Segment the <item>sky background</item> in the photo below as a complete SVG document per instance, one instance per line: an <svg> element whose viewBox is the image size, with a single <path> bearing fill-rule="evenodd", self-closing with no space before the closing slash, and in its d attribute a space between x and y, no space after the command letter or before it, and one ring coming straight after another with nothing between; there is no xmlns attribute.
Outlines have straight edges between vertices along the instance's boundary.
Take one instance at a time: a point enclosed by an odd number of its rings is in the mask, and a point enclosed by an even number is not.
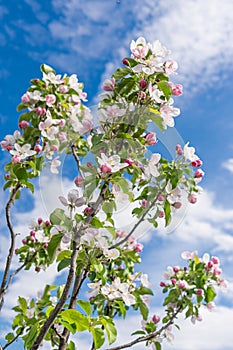
<svg viewBox="0 0 233 350"><path fill-rule="evenodd" d="M203 309L203 321L194 326L190 321L182 322L181 332L176 332L173 345L164 343L164 350L232 350L233 338L232 326L233 322L233 177L233 122L232 118L233 100L232 86L233 76L233 0L165 0L161 1L151 0L65 0L44 1L30 0L0 1L0 139L16 130L18 117L16 107L29 84L30 79L40 77L39 66L43 63L53 66L58 73L76 73L81 81L85 82L85 90L88 94L88 106L95 106L102 82L121 64L121 59L129 54L129 47L131 40L143 35L150 43L158 39L173 52L171 56L180 64L176 81L184 85L184 94L176 100L176 106L181 108L181 114L176 120L176 128L160 141L166 146L180 138L196 147L197 153L204 162L203 170L206 174L202 184L204 191L195 206L185 207L175 219L168 231L160 230L144 236L143 270L149 273L154 286L157 291L152 311L159 313L161 298L158 286L162 272L169 265L181 264L180 254L184 250L197 250L202 254L207 251L220 257L225 278L230 282L228 292L219 294L216 308L211 314ZM23 195L24 207L18 205L14 211L14 220L17 232L25 232L31 217L44 217L58 204L57 197L73 186L64 166L62 173L58 176L45 174L37 187L35 198ZM56 273L52 267L45 273L23 272L9 291L7 303L0 320L0 343L12 317L10 309L15 303L18 295L35 295L45 282L53 284ZM1 270L8 248L9 241L3 220L1 220L0 263ZM121 343L127 338L131 327L139 328L140 319L131 315L130 321L126 324L120 324ZM0 185L3 185L3 167L8 158L5 153L0 153L1 172ZM1 192L1 216L4 216L4 204L7 199L6 193ZM125 208L119 211L119 221L124 222ZM85 350L89 348L85 339L82 339L81 348ZM19 344L11 349L21 349ZM142 349L142 345L134 348Z"/></svg>

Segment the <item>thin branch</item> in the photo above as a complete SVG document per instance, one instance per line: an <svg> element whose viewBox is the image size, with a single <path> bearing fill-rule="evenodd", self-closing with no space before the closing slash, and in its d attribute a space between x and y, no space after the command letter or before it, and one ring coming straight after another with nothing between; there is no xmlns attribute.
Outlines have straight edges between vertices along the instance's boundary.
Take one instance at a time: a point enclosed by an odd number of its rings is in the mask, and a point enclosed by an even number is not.
<svg viewBox="0 0 233 350"><path fill-rule="evenodd" d="M14 277L29 263L32 262L38 251L35 251L34 253L29 260L26 261L10 275L7 283L6 284L4 290L4 292L5 294L11 284Z"/></svg>
<svg viewBox="0 0 233 350"><path fill-rule="evenodd" d="M52 325L55 319L61 310L67 299L76 273L76 269L78 252L77 242L73 241L74 246L73 251L71 256L71 260L69 273L67 279L62 295L54 309L51 313L49 317L45 322L42 327L40 332L33 344L30 350L37 350L39 347L43 339ZM92 211L89 213L84 225L80 229L80 233L86 225L89 224L93 217L99 209L100 205L104 200L104 195L107 190L108 186L105 182L102 188L100 193L96 201L92 207Z"/></svg>
<svg viewBox="0 0 233 350"><path fill-rule="evenodd" d="M79 275L77 275L75 280L73 290L68 309L75 309L78 295L81 287L83 283L87 276L87 271L85 270ZM68 340L70 335L70 331L66 328L64 328L62 335L61 334L60 339L59 350L65 350L67 345Z"/></svg>
<svg viewBox="0 0 233 350"><path fill-rule="evenodd" d="M78 171L83 179L85 178L85 176L80 167L81 167L81 163L79 158L76 153L76 149L75 145L72 145L71 147L72 153L75 159L77 165Z"/></svg>
<svg viewBox="0 0 233 350"><path fill-rule="evenodd" d="M141 217L137 222L126 236L121 240L117 242L108 248L111 249L115 248L121 245L127 241L128 239L134 232L137 228L144 220L149 211L152 209L156 202L158 198L159 194L158 194L150 205L148 209L145 211ZM164 192L165 186L160 190Z"/></svg>
<svg viewBox="0 0 233 350"><path fill-rule="evenodd" d="M78 250L76 242L74 242L74 248L71 257L70 269L64 289L60 299L48 318L43 325L39 334L35 340L30 350L34 350L38 349L43 339L52 325L59 312L60 312L68 297L70 288L71 288L74 278L76 271L76 262L78 254Z"/></svg>
<svg viewBox="0 0 233 350"><path fill-rule="evenodd" d="M23 332L25 327L22 327L20 332L8 343L1 348L0 346L0 349L1 350L1 349L4 350L14 342L21 336Z"/></svg>
<svg viewBox="0 0 233 350"><path fill-rule="evenodd" d="M165 325L159 329L159 330L144 336L139 337L132 341L116 347L107 349L105 350L119 350L131 347L139 343L151 340L157 337L165 330L171 325L174 323L174 320L179 312L182 310L182 307L181 307L177 309L177 310L174 314L171 320Z"/></svg>
<svg viewBox="0 0 233 350"><path fill-rule="evenodd" d="M17 193L21 186L22 185L18 182L15 188L12 190L11 195L6 205L5 212L7 224L8 228L9 228L11 241L9 250L7 258L1 285L0 290L0 310L1 310L4 303L4 298L6 291L6 287L9 274L13 256L15 247L15 241L16 235L13 228L11 221L10 210L11 206L13 203Z"/></svg>

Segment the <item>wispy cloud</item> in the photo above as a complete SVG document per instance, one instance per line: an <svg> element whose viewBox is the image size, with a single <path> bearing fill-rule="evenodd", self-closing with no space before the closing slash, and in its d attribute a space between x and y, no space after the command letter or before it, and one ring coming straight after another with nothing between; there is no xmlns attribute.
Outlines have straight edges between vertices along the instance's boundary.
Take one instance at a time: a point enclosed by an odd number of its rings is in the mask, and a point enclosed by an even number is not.
<svg viewBox="0 0 233 350"><path fill-rule="evenodd" d="M233 158L231 158L227 160L222 163L222 167L226 169L230 172L233 173Z"/></svg>

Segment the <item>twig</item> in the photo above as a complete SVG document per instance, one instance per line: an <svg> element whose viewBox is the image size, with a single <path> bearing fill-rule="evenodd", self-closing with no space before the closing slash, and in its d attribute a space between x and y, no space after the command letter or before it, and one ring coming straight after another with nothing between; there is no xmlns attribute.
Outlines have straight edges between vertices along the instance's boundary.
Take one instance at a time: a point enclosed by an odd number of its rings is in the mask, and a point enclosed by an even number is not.
<svg viewBox="0 0 233 350"><path fill-rule="evenodd" d="M80 174L83 179L85 176L81 169L81 163L79 158L76 153L76 148L73 144L71 147L72 153L75 159L77 165L78 171Z"/></svg>
<svg viewBox="0 0 233 350"><path fill-rule="evenodd" d="M75 309L77 300L78 294L83 283L87 276L87 272L85 269L80 275L76 276L76 278L74 284L73 290L69 305L68 309ZM70 331L66 328L64 328L62 335L61 334L60 339L59 350L65 350L66 348L70 333Z"/></svg>
<svg viewBox="0 0 233 350"><path fill-rule="evenodd" d="M179 312L183 309L182 308L181 305L174 314L171 320L165 325L159 329L159 330L144 336L139 337L132 341L119 346L113 348L105 349L106 350L119 350L130 347L139 343L151 340L154 338L156 338L158 336L172 324L174 323L174 320Z"/></svg>
<svg viewBox="0 0 233 350"><path fill-rule="evenodd" d="M115 248L126 242L128 239L133 233L136 229L143 221L148 213L152 208L155 204L158 198L159 194L158 194L150 205L148 209L145 211L141 217L130 231L123 239L117 242L108 248L111 249ZM161 192L164 191L165 187L165 185L161 190Z"/></svg>
<svg viewBox="0 0 233 350"><path fill-rule="evenodd" d="M68 297L69 293L76 271L76 262L78 254L78 250L76 242L73 242L74 246L73 251L71 257L70 269L64 289L60 299L48 318L43 325L39 334L35 340L30 350L34 350L38 349L44 337L45 336L52 325L54 321L58 314L61 310Z"/></svg>
<svg viewBox="0 0 233 350"><path fill-rule="evenodd" d="M25 327L22 327L20 332L8 343L1 348L0 346L0 349L4 350L14 342L20 337L20 334L21 336Z"/></svg>
<svg viewBox="0 0 233 350"><path fill-rule="evenodd" d="M0 310L1 310L4 303L4 298L6 291L6 287L9 274L12 260L15 247L15 241L16 235L14 232L13 227L11 222L10 211L11 206L13 203L16 195L21 186L22 185L18 182L15 188L12 190L11 195L6 205L5 212L7 224L8 228L9 228L11 241L9 251L7 258L1 285L0 290Z"/></svg>

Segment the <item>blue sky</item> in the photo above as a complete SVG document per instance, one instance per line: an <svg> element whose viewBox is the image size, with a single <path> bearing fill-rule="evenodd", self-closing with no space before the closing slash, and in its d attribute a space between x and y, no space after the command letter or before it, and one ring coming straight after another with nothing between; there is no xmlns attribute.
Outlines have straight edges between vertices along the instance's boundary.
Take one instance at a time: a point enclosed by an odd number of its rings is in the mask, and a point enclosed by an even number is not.
<svg viewBox="0 0 233 350"><path fill-rule="evenodd" d="M180 262L180 253L184 250L198 249L201 254L208 250L211 254L220 256L225 276L229 282L229 291L218 298L216 310L211 315L204 313L206 321L194 326L189 321L182 326L183 331L176 334L173 346L165 345L164 349L191 350L198 348L204 350L225 350L232 349L233 335L231 329L233 318L233 275L232 271L233 257L233 143L232 139L233 129L232 113L233 105L232 85L233 75L233 2L229 0L214 0L179 0L175 1L137 0L65 0L38 1L34 0L9 1L0 1L0 135L1 141L6 134L12 134L17 127L17 116L16 107L29 84L30 79L40 76L39 67L42 63L52 65L58 73L76 73L80 81L84 81L88 97L88 106L94 106L101 84L120 63L122 58L128 55L130 42L141 35L151 42L158 39L172 51L172 57L178 61L179 71L176 81L184 85L184 93L176 102L176 106L181 108L181 114L176 120L176 130L184 140L195 146L198 154L204 161L203 169L207 173L202 184L204 191L197 205L189 208L179 216L168 234L162 230L149 235L146 240L150 247L145 247L145 260L143 268L149 270L153 284L158 283L162 271L169 264ZM54 207L58 203L46 187L47 175L46 174L38 187L38 195L44 202L35 201L31 213L14 214L18 231L22 232L29 217L36 217ZM11 315L9 309L20 292L33 294L37 288L41 288L45 276L41 275L34 287L23 288L22 282L24 277L29 281L36 276L28 273L17 280L9 295L10 299L1 321L2 329ZM58 183L62 192L72 184L64 173L62 180L54 178L50 191L55 190ZM2 235L0 259L3 259L8 248L6 238ZM52 283L54 276L54 269L46 274L47 282ZM0 159L2 167L6 159L2 152ZM2 215L5 203L0 203ZM126 337L122 326L122 340ZM0 194L5 200L5 193ZM131 323L138 322L133 318ZM3 223L0 228L4 231Z"/></svg>

